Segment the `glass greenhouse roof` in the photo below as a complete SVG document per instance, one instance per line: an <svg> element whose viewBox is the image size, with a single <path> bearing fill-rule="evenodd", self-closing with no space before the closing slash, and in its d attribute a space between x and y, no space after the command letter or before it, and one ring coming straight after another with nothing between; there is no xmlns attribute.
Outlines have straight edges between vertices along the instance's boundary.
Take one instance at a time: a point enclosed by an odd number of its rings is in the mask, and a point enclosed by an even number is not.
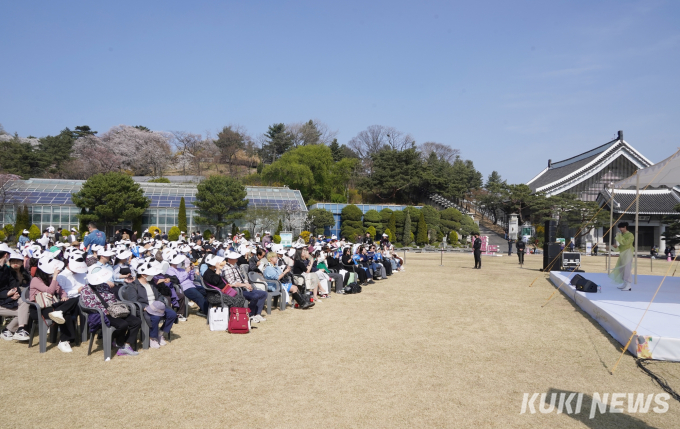
<svg viewBox="0 0 680 429"><path fill-rule="evenodd" d="M13 180L8 185L6 204L23 204L32 205L36 204L53 205L73 205L71 198L71 193L79 191L84 181L78 180L46 179ZM270 208L279 210L302 211L308 210L299 191L287 188L246 186L247 198L250 202L249 206ZM138 182L147 197L151 199L150 208L178 208L182 197L184 197L187 208L196 208L193 204L197 190L196 185L169 183L171 184Z"/></svg>

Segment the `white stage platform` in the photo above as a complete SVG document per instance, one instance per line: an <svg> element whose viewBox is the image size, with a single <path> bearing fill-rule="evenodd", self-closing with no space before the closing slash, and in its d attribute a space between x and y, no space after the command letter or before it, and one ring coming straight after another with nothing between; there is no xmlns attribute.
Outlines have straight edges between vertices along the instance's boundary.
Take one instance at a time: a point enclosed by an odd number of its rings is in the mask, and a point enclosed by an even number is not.
<svg viewBox="0 0 680 429"><path fill-rule="evenodd" d="M632 334L663 277L659 276L638 276L638 285L633 284L631 291L620 291L605 273L587 273L551 272L550 281L558 288L562 282L560 290L570 298L602 326L611 335L624 346ZM680 277L667 277L655 299L637 331L638 337L633 339L628 349L631 354L638 357L659 360L680 361ZM578 292L569 283L572 277L577 274L601 286L601 293L590 293Z"/></svg>

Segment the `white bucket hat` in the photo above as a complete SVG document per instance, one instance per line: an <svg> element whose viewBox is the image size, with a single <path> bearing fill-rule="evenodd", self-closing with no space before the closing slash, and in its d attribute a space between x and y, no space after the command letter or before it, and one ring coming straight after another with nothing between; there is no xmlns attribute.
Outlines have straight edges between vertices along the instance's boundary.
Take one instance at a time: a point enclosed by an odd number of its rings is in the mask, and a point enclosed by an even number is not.
<svg viewBox="0 0 680 429"><path fill-rule="evenodd" d="M116 255L116 253L110 250L102 250L98 252L97 251L98 256L111 257L115 255Z"/></svg>

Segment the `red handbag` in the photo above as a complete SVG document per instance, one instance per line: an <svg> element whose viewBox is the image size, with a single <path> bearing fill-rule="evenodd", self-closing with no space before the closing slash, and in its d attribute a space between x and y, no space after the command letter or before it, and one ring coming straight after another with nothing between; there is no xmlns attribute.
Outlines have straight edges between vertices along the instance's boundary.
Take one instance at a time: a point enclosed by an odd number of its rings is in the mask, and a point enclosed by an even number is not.
<svg viewBox="0 0 680 429"><path fill-rule="evenodd" d="M225 279L221 279L224 281L225 285L225 287L221 289L222 293L229 296L234 297L239 293L227 283Z"/></svg>
<svg viewBox="0 0 680 429"><path fill-rule="evenodd" d="M249 318L250 309L241 307L230 307L229 312L230 312L227 332L235 334L245 334L250 332L250 316Z"/></svg>

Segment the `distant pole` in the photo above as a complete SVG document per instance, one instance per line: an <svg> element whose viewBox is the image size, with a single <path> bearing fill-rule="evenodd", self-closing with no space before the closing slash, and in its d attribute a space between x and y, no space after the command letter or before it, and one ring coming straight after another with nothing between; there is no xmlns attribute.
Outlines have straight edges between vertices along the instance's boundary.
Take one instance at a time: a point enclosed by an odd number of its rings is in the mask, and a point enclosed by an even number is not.
<svg viewBox="0 0 680 429"><path fill-rule="evenodd" d="M609 236L608 237L609 245L607 259L607 266L608 274L612 273L611 272L611 260L612 244L612 240L613 230L612 232L613 224L613 209L615 202L615 191L612 185L612 197L610 203L610 228L608 232Z"/></svg>
<svg viewBox="0 0 680 429"><path fill-rule="evenodd" d="M636 204L635 227L635 266L634 283L637 284L638 270L638 253L639 219L639 204L640 190L639 179L640 175L636 173Z"/></svg>

